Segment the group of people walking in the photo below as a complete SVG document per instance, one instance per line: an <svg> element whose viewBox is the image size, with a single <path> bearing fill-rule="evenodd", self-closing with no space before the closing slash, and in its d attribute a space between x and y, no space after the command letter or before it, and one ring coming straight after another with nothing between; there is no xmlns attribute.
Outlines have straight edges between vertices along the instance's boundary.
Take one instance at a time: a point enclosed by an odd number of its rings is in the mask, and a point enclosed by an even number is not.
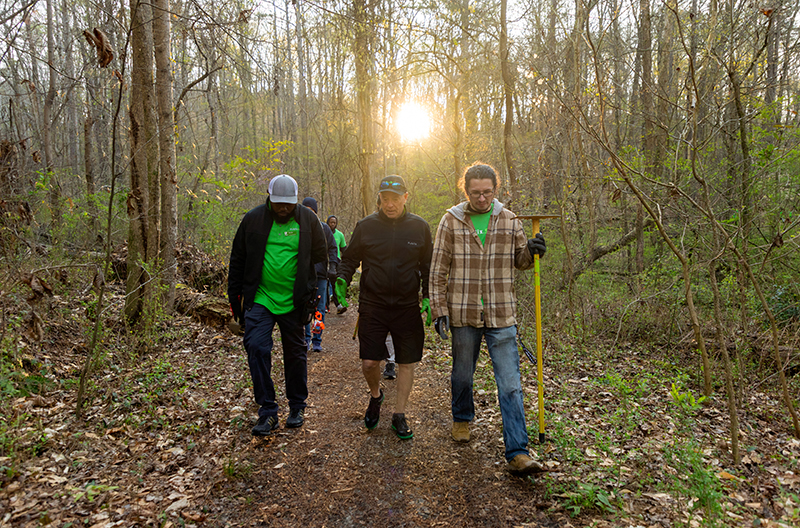
<svg viewBox="0 0 800 528"><path fill-rule="evenodd" d="M317 217L317 201L307 197L299 206L297 182L286 174L271 179L266 203L246 213L236 233L231 250L228 292L234 319L244 326L244 339L259 418L251 433L266 437L279 427L275 391L271 376L272 331L277 323L282 336L288 414L285 427L302 427L307 403L307 350L321 350L321 333L302 328L323 315L333 286L333 302L340 314L347 309L346 291L357 269L361 268L358 309L359 358L370 395L363 422L369 431L378 427L384 395L381 385L381 361L389 359L389 346L393 347L397 383L391 428L401 440L411 439L414 435L405 414L414 379L415 367L422 357L426 325L434 325L443 340L451 340L453 363L451 377L452 439L457 442L470 442L469 423L474 419L473 380L482 339L486 342L492 362L502 417L506 459L511 473L526 475L544 471L543 467L530 457L516 341L516 300L513 286L515 271L533 268L534 255L544 256L546 245L541 233L527 240L521 221L495 197L500 183L496 169L478 161L467 169L459 183L467 200L447 210L441 220L434 240L426 220L406 210L409 193L403 178L394 174L381 179L377 194L378 210L359 221L347 246L334 215L322 223Z"/></svg>

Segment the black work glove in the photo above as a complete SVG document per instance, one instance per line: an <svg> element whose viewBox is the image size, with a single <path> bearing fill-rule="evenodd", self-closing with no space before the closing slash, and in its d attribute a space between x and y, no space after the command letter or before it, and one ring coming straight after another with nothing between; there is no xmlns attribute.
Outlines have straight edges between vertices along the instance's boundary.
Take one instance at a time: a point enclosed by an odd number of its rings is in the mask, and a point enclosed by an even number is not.
<svg viewBox="0 0 800 528"><path fill-rule="evenodd" d="M239 336L243 335L244 331L243 308L243 298L240 294L231 302L232 320L228 324L230 331L235 335Z"/></svg>
<svg viewBox="0 0 800 528"><path fill-rule="evenodd" d="M230 305L233 318L236 322L243 323L243 298L241 294L237 296L231 300Z"/></svg>
<svg viewBox="0 0 800 528"><path fill-rule="evenodd" d="M436 331L440 336L444 340L449 340L448 332L450 325L448 316L439 316L435 321L434 326Z"/></svg>
<svg viewBox="0 0 800 528"><path fill-rule="evenodd" d="M527 240L527 247L532 257L538 255L541 257L545 255L546 251L546 245L545 240L541 232L535 234L535 237Z"/></svg>

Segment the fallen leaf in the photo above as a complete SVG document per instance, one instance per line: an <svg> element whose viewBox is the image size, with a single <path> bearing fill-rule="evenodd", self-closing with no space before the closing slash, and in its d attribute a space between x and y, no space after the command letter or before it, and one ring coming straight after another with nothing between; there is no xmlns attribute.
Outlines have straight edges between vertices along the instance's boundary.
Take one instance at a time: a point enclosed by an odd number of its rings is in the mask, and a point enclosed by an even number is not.
<svg viewBox="0 0 800 528"><path fill-rule="evenodd" d="M181 509L189 506L189 502L187 498L183 498L173 503L169 506L167 507L165 511L168 512Z"/></svg>

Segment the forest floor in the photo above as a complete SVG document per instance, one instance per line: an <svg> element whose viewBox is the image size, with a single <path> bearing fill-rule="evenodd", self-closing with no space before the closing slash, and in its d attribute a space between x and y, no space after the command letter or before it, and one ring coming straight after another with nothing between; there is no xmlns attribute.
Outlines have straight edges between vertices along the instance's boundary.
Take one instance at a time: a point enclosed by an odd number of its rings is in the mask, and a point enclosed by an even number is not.
<svg viewBox="0 0 800 528"><path fill-rule="evenodd" d="M52 379L74 380L25 397L14 398L3 412L8 426L1 432L10 456L0 457L0 526L210 526L343 527L358 526L417 527L452 526L543 527L800 526L800 442L791 436L791 423L778 400L755 386L746 391L747 409L741 416L745 461L732 468L727 437L727 412L721 397L704 405L670 403L670 380L684 381L664 354L633 349L581 354L552 345L545 368L549 442L531 445L532 454L551 469L544 475L523 479L506 473L500 420L488 356L481 356L476 382L477 415L469 444L456 444L450 439L449 380L449 347L429 330L407 413L415 438L402 442L389 429L396 381L383 381L386 395L379 427L369 433L362 424L368 396L353 335L357 309L327 317L322 353L308 353L309 398L304 427L287 430L280 342L276 340L273 372L281 406L280 429L268 438L253 438L250 431L257 417L242 339L179 315L170 320L169 338L134 358L102 358L89 386L90 402L81 421L75 418L77 376L86 348L69 324L51 328L47 344L34 353ZM535 368L526 362L522 370L531 438L537 438Z"/></svg>

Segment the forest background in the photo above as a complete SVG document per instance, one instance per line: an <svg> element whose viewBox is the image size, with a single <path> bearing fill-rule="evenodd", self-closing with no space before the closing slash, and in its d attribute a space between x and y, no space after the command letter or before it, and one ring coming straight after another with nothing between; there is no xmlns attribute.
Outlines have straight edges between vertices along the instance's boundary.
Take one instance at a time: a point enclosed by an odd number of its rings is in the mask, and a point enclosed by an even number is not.
<svg viewBox="0 0 800 528"><path fill-rule="evenodd" d="M670 356L689 349L672 384L673 399L718 395L728 412L730 456L735 465L741 461L739 417L750 389L770 390L783 408L778 427L799 438L797 373L800 306L798 235L800 228L800 37L799 3L697 0L366 1L277 2L0 0L2 47L0 51L0 301L2 305L0 384L3 398L14 398L71 380L49 378L41 354L57 321L70 320L87 361L73 373L79 416L85 399L92 400L92 376L108 367L109 358L146 354L163 336L181 278L176 257L182 247L198 248L207 260L224 264L241 214L265 200L268 179L283 172L296 177L303 195L317 198L321 217L337 214L340 228L348 237L357 220L374 209L376 182L386 174L401 173L411 187L410 209L435 227L444 210L462 199L456 180L475 159L493 164L502 175L501 200L519 214L559 215L542 223L549 249L541 283L547 347L570 357L596 347L644 346ZM128 337L122 342L104 339L108 289L115 279L125 283L118 320ZM10 469L26 443L11 417L0 412L0 455ZM533 340L533 279L519 277L520 323L524 337ZM75 301L83 308L61 313L50 299L55 294ZM191 286L224 297L224 279Z"/></svg>

